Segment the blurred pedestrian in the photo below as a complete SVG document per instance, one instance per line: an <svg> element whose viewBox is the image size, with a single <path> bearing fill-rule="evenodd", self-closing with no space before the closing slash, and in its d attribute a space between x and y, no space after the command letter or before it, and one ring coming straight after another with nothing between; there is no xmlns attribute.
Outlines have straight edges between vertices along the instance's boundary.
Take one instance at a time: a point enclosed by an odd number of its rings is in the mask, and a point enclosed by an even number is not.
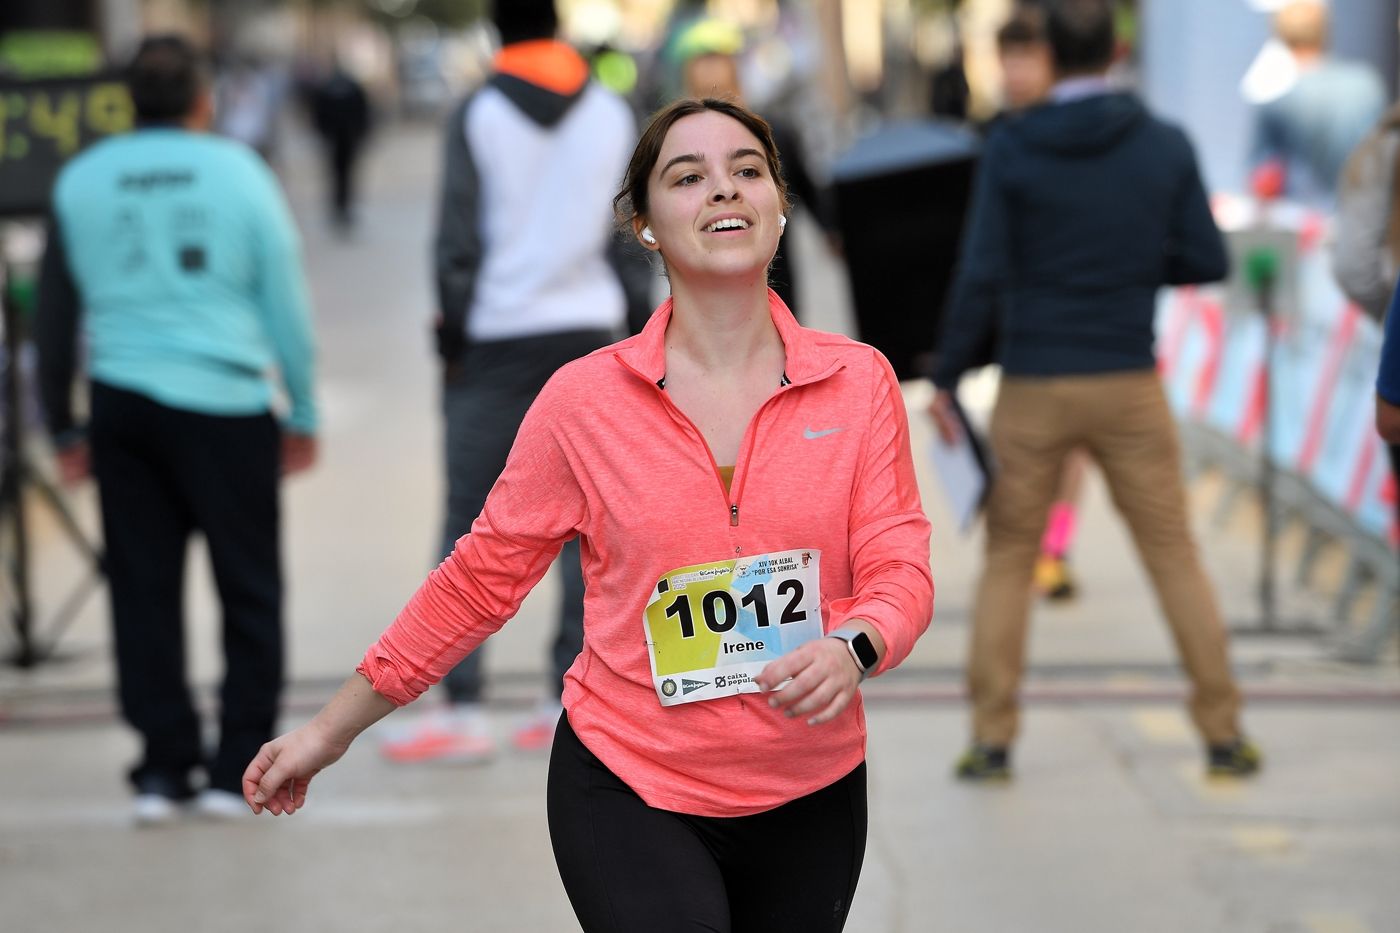
<svg viewBox="0 0 1400 933"><path fill-rule="evenodd" d="M1400 322L1400 310L1400 290L1397 291L1386 318L1384 338L1376 387L1377 395L1376 421L1378 432L1390 447L1393 473L1400 476ZM1400 514L1400 502L1396 511Z"/></svg>
<svg viewBox="0 0 1400 933"><path fill-rule="evenodd" d="M683 95L692 98L711 97L745 103L737 55L742 46L742 36L737 27L723 21L706 19L695 24L681 38L677 48L681 63ZM800 137L778 118L766 118L778 147L785 181L794 196L794 205L815 221L824 234L827 246L833 255L840 255L841 249L828 193L814 182ZM802 317L797 287L797 269L786 237L780 240L769 275L769 283L796 317Z"/></svg>
<svg viewBox="0 0 1400 933"><path fill-rule="evenodd" d="M326 79L315 86L311 98L313 125L322 140L330 182L330 208L332 221L338 230L347 233L354 223L356 167L371 127L371 114L368 96L362 86L338 61Z"/></svg>
<svg viewBox="0 0 1400 933"><path fill-rule="evenodd" d="M929 78L929 112L935 117L961 121L968 120L971 104L971 89L967 77L965 63L965 51L960 41L954 45L947 61L935 69Z"/></svg>
<svg viewBox="0 0 1400 933"><path fill-rule="evenodd" d="M630 52L605 42L592 49L587 57L591 74L603 86L625 100L635 105L634 97L638 87L639 72L635 57Z"/></svg>
<svg viewBox="0 0 1400 933"><path fill-rule="evenodd" d="M707 14L707 0L676 0L669 13L658 42L651 57L639 75L639 92L645 113L655 112L684 94L682 66L686 56L682 43L693 37L692 27L701 22L712 18Z"/></svg>
<svg viewBox="0 0 1400 933"><path fill-rule="evenodd" d="M1387 111L1350 156L1341 175L1332 247L1333 270L1338 283L1347 296L1377 322L1384 321L1400 270L1400 109L1398 103Z"/></svg>
<svg viewBox="0 0 1400 933"><path fill-rule="evenodd" d="M510 618L566 539L582 538L589 586L584 652L570 670L550 763L547 809L556 865L583 931L645 933L668 929L835 933L844 927L862 866L867 830L865 727L859 684L905 659L930 620L929 525L918 497L902 397L890 364L868 345L801 328L765 282L787 207L775 147L763 120L733 102L684 100L657 114L633 154L618 199L619 218L665 263L673 292L641 334L561 368L534 403L481 516L324 709L309 724L266 745L246 771L244 790L253 809L290 814L305 805L309 780L340 757L363 728L415 697Z"/></svg>
<svg viewBox="0 0 1400 933"><path fill-rule="evenodd" d="M278 502L279 477L311 467L316 455L312 332L296 229L275 178L261 159L243 144L210 135L212 97L198 54L184 38L167 35L145 39L126 72L139 129L99 143L70 162L58 177L36 322L43 397L63 479L75 483L92 470L100 497L122 713L143 739L142 757L131 773L138 822L167 822L199 787L199 772L208 775L195 806L209 816L238 814L241 770L275 729L284 662ZM224 660L217 749L206 757L199 716L187 681L183 602L186 547L194 531L205 537L221 604ZM86 429L75 420L71 397L79 326L86 344L90 415ZM281 427L272 412L274 366L291 401L291 412Z"/></svg>
<svg viewBox="0 0 1400 933"><path fill-rule="evenodd" d="M277 137L277 123L283 96L282 80L272 69L251 58L235 58L215 80L215 117L214 132L238 141L254 149L266 160L272 161Z"/></svg>
<svg viewBox="0 0 1400 933"><path fill-rule="evenodd" d="M1400 274L1400 103L1391 107L1348 160L1342 174L1333 229L1333 272L1346 295L1376 321L1391 331L1394 286ZM1393 477L1400 488L1400 447L1393 441L1388 444ZM1381 405L1385 398L1400 398L1395 392L1400 387L1392 380L1389 395L1382 394ZM1395 504L1400 516L1400 497Z"/></svg>
<svg viewBox="0 0 1400 933"><path fill-rule="evenodd" d="M1046 101L1055 83L1055 74L1052 54L1045 32L1044 13L1039 3L1020 2L997 33L998 62L1001 70L1004 107L998 117L1019 113Z"/></svg>
<svg viewBox="0 0 1400 933"><path fill-rule="evenodd" d="M1000 123L1046 102L1055 83L1053 55L1045 31L1044 10L1037 1L1019 3L997 34L998 58L1003 78L1004 107L986 127L987 133ZM1077 513L1089 462L1087 454L1076 447L1066 458L1041 544L1033 576L1035 588L1045 598L1058 601L1074 598L1078 593L1078 585L1070 568L1070 555L1077 528Z"/></svg>
<svg viewBox="0 0 1400 933"><path fill-rule="evenodd" d="M1163 285L1219 280L1227 274L1226 248L1211 215L1190 144L1182 133L1153 118L1131 94L1112 92L1105 78L1115 46L1111 0L1055 0L1047 3L1047 31L1058 77L1048 104L1002 124L988 138L979 167L961 259L933 379L938 390L929 411L946 440L958 436L951 395L993 325L1002 377L989 435L999 470L988 501L986 561L976 597L968 678L973 708L972 746L956 767L958 777L976 780L1010 775L1010 748L1018 727L1017 695L1024 664L1030 585L1039 541L1066 457L1075 447L1085 447L1096 461L1133 535L1192 682L1190 712L1206 743L1212 773L1245 774L1257 769L1260 755L1239 730L1240 696L1228 662L1227 635L1190 531L1175 426L1156 372L1152 346L1156 288Z"/></svg>
<svg viewBox="0 0 1400 933"><path fill-rule="evenodd" d="M1366 63L1337 60L1327 54L1329 22L1327 6L1319 0L1296 0L1283 6L1274 17L1274 32L1291 57L1296 75L1284 94L1257 107L1250 165L1254 173L1282 173L1284 197L1328 209L1332 208L1339 177L1347 158L1379 118L1385 106L1385 90L1379 75Z"/></svg>
<svg viewBox="0 0 1400 933"><path fill-rule="evenodd" d="M658 275L647 252L638 245L633 237L619 230L614 232L608 253L608 259L623 288L626 301L626 329L628 336L640 333L658 303ZM639 69L636 57L631 53L605 42L585 56L593 79L628 103L635 121L643 115L639 108L642 104L639 82Z"/></svg>
<svg viewBox="0 0 1400 933"><path fill-rule="evenodd" d="M435 255L438 300L437 345L442 360L447 496L441 551L445 558L473 525L502 469L528 407L557 368L624 336L625 296L608 254L614 237L608 193L623 173L636 131L631 111L622 100L592 80L584 58L556 38L557 20L552 0L498 0L493 15L502 43L492 78L454 110L448 121ZM482 705L484 651L470 654L443 679L448 701L404 734L389 736L381 749L392 761L485 760L495 753L495 739ZM563 677L582 647L584 592L578 540L570 540L558 561L563 587L547 698L514 740L526 749L547 748L558 716Z"/></svg>

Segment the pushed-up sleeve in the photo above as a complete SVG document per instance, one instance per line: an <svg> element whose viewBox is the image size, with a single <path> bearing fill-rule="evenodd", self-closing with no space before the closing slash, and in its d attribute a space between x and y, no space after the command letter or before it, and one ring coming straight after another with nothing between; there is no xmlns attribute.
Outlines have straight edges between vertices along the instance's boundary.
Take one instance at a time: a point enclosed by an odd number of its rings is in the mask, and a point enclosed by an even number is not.
<svg viewBox="0 0 1400 933"><path fill-rule="evenodd" d="M914 470L903 399L894 372L883 356L876 353L874 387L866 445L853 489L849 521L852 596L831 602L831 627L835 629L854 617L868 621L883 637L887 651L875 673L881 673L902 662L931 621L933 606L933 583L930 567L930 524L923 510Z"/></svg>
<svg viewBox="0 0 1400 933"><path fill-rule="evenodd" d="M451 554L429 575L391 625L368 651L357 670L370 681L376 691L400 706L415 700L514 615L525 597L546 572L565 541L575 536L583 525L587 503L563 445L557 419L569 409L548 384L526 416L503 471L468 534L458 540Z"/></svg>

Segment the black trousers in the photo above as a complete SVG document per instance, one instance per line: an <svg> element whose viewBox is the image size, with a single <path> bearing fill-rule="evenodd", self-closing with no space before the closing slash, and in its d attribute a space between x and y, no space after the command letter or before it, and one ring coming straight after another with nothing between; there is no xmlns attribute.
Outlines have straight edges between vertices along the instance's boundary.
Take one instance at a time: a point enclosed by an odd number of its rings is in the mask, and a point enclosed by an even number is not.
<svg viewBox="0 0 1400 933"><path fill-rule="evenodd" d="M548 820L558 870L583 931L594 933L836 933L844 927L862 867L867 831L866 773L864 764L829 786L767 812L738 818L695 817L650 807L581 743L564 715L556 730L548 780Z"/></svg>
<svg viewBox="0 0 1400 933"><path fill-rule="evenodd" d="M101 503L121 705L124 717L143 736L143 755L130 777L137 788L177 795L189 792L191 771L207 766L209 787L239 792L242 771L273 733L283 675L282 591L278 526L279 429L270 414L242 417L209 416L167 407L139 394L95 383L91 395L91 447ZM221 603L225 673L221 691L218 750L206 761L199 719L187 681L183 610L184 574L188 541L197 530L206 540Z"/></svg>
<svg viewBox="0 0 1400 933"><path fill-rule="evenodd" d="M355 197L355 173L361 142L356 138L334 138L327 143L328 164L331 176L331 196L333 217L340 223L349 223Z"/></svg>

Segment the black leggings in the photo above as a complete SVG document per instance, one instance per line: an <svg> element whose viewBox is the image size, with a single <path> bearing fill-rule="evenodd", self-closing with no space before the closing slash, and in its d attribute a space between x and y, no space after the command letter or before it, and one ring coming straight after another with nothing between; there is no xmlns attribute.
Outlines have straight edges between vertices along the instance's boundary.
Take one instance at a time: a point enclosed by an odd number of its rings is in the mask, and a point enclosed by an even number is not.
<svg viewBox="0 0 1400 933"><path fill-rule="evenodd" d="M866 776L864 763L828 787L763 813L735 818L696 817L650 807L581 743L563 715L556 729L548 781L548 817L555 858L566 890L584 933L758 933L836 933L844 927L863 861L867 828Z"/></svg>

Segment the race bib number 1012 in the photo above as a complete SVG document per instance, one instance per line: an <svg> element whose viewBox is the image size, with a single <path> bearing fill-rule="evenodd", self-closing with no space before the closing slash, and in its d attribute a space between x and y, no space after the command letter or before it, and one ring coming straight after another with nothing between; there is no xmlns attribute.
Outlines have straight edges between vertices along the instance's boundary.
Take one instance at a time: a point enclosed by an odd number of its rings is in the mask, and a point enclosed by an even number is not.
<svg viewBox="0 0 1400 933"><path fill-rule="evenodd" d="M824 634L820 608L820 550L798 549L685 567L668 572L657 583L646 607L644 621L654 684L661 705L668 706L759 691L752 679L767 663Z"/></svg>

